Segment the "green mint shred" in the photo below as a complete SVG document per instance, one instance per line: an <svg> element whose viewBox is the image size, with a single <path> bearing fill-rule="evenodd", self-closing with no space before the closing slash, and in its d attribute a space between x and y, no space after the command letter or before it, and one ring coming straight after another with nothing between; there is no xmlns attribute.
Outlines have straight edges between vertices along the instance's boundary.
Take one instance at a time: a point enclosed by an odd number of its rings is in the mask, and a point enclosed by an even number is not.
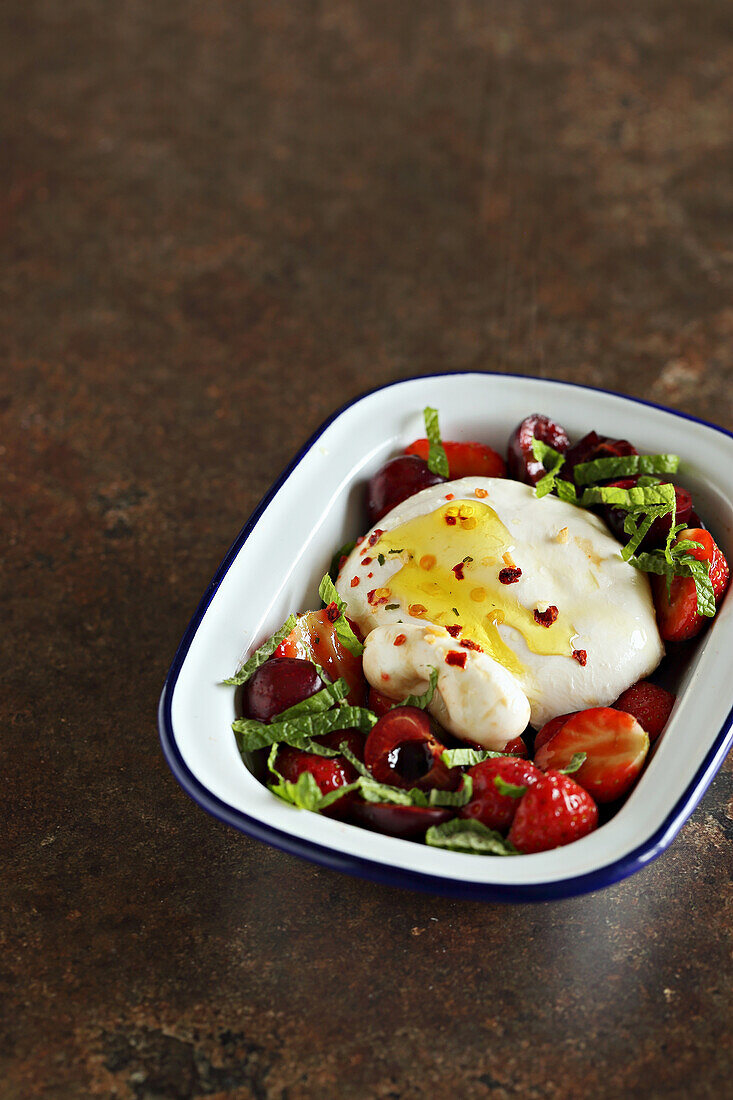
<svg viewBox="0 0 733 1100"><path fill-rule="evenodd" d="M363 645L356 636L345 614L346 605L339 595L330 576L325 574L319 586L319 595L326 607L334 602L338 610L338 616L334 623L334 630L341 644L353 655L359 657L363 652Z"/></svg>
<svg viewBox="0 0 733 1100"><path fill-rule="evenodd" d="M500 794L516 799L521 798L526 792L529 786L515 784L505 781L502 777L498 775L494 777L494 785Z"/></svg>
<svg viewBox="0 0 733 1100"><path fill-rule="evenodd" d="M392 708L400 706L410 706L425 709L431 704L437 686L438 676L438 670L431 666L429 674L429 684L427 690L421 695L409 695L404 701L393 704Z"/></svg>
<svg viewBox="0 0 733 1100"><path fill-rule="evenodd" d="M430 407L426 407L423 412L427 438L429 442L429 453L427 463L430 471L445 478L449 478L450 474L447 456L442 443L439 426L438 411Z"/></svg>
<svg viewBox="0 0 733 1100"><path fill-rule="evenodd" d="M610 480L639 475L646 477L652 475L677 473L680 461L679 456L672 454L653 454L651 455L633 455L601 458L576 465L574 472L575 483L580 486L591 485L604 480Z"/></svg>
<svg viewBox="0 0 733 1100"><path fill-rule="evenodd" d="M469 748L458 748L456 749L445 749L441 755L441 760L449 767L473 766L492 758L504 758L514 755L509 753L490 750L480 750Z"/></svg>
<svg viewBox="0 0 733 1100"><path fill-rule="evenodd" d="M426 832L426 843L430 846L466 853L501 856L516 855L517 849L498 832L475 820L456 818L441 825L433 826Z"/></svg>
<svg viewBox="0 0 733 1100"><path fill-rule="evenodd" d="M557 476L565 461L565 456L550 446L533 436L532 443L532 451L535 459L541 463L547 472L535 485L535 495L539 498L546 496L554 489Z"/></svg>
<svg viewBox="0 0 733 1100"><path fill-rule="evenodd" d="M568 765L564 769L559 769L563 775L571 775L578 771L586 761L587 757L587 753L583 752L578 752L573 755Z"/></svg>
<svg viewBox="0 0 733 1100"><path fill-rule="evenodd" d="M308 698L304 699L277 715L278 722L282 723L302 716L315 714L326 711L335 706L339 706L350 692L350 686L344 678L340 678L333 684L328 683L321 689Z"/></svg>
<svg viewBox="0 0 733 1100"><path fill-rule="evenodd" d="M274 652L281 642L285 640L293 630L298 622L296 616L291 614L281 628L277 631L261 646L255 651L232 677L224 680L223 684L230 686L239 686L247 682L254 673Z"/></svg>
<svg viewBox="0 0 733 1100"><path fill-rule="evenodd" d="M269 724L262 723L254 719L238 719L231 724L241 752L252 752L280 741L293 747L309 751L314 738L333 731L356 728L367 734L377 722L376 715L362 707L339 706L323 713L302 715L287 721L275 721ZM322 755L331 755L330 751Z"/></svg>

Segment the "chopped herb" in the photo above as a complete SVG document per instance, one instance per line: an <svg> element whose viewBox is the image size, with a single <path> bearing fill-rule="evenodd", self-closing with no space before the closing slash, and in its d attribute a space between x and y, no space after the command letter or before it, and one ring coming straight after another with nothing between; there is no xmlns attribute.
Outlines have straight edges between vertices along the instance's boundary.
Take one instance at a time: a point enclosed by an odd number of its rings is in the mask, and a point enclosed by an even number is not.
<svg viewBox="0 0 733 1100"><path fill-rule="evenodd" d="M446 453L441 440L437 410L427 406L424 410L424 417L426 432L429 442L429 453L427 463L430 471L447 479L450 475L449 466Z"/></svg>
<svg viewBox="0 0 733 1100"><path fill-rule="evenodd" d="M381 553L377 554L377 559L380 566L384 565L386 560L385 555Z"/></svg>
<svg viewBox="0 0 733 1100"><path fill-rule="evenodd" d="M411 706L426 709L431 702L437 685L438 677L438 670L431 666L429 676L429 685L425 693L421 695L410 695L402 702L394 704L393 708L397 706Z"/></svg>
<svg viewBox="0 0 733 1100"><path fill-rule="evenodd" d="M532 445L532 451L535 459L541 463L546 471L545 475L538 481L535 487L535 496L540 498L550 494L555 486L555 480L565 460L565 456L547 444L533 436Z"/></svg>
<svg viewBox="0 0 733 1100"><path fill-rule="evenodd" d="M473 557L469 556L467 556L462 559L462 564L473 562Z"/></svg>
<svg viewBox="0 0 733 1100"><path fill-rule="evenodd" d="M441 825L431 827L426 834L426 843L431 846L468 853L504 856L517 854L516 848L498 832L489 828L478 821L474 820L456 818Z"/></svg>
<svg viewBox="0 0 733 1100"><path fill-rule="evenodd" d="M313 738L340 729L357 728L367 734L376 723L377 719L372 712L363 708L347 706L340 706L324 713L303 715L283 722L276 721L266 725L254 719L238 719L232 725L241 752L251 752L280 741L292 746L310 751L309 747Z"/></svg>
<svg viewBox="0 0 733 1100"><path fill-rule="evenodd" d="M578 771L586 761L588 755L584 752L578 752L573 755L568 765L564 768L560 770L562 774L571 775Z"/></svg>
<svg viewBox="0 0 733 1100"><path fill-rule="evenodd" d="M674 473L679 469L679 456L672 454L656 454L654 455L633 455L601 458L576 465L573 474L576 484L583 486L606 480L618 479L638 475L650 475Z"/></svg>
<svg viewBox="0 0 733 1100"><path fill-rule="evenodd" d="M457 617L459 617L459 610L458 612L457 608L454 607L452 608L453 614Z"/></svg>
<svg viewBox="0 0 733 1100"><path fill-rule="evenodd" d="M386 605L385 606L385 610L390 610L399 609L400 605L398 604L388 604Z"/></svg>
<svg viewBox="0 0 733 1100"><path fill-rule="evenodd" d="M341 644L355 656L360 656L363 652L363 646L356 636L345 614L346 605L339 595L330 577L326 573L319 586L319 595L325 606L335 603L338 610L338 615L334 622L335 632Z"/></svg>
<svg viewBox="0 0 733 1100"><path fill-rule="evenodd" d="M571 482L557 478L555 479L555 490L559 499L566 503L571 504L575 506L579 506L579 501L575 485Z"/></svg>
<svg viewBox="0 0 733 1100"><path fill-rule="evenodd" d="M224 680L223 684L231 686L238 686L244 684L254 673L272 654L281 642L292 632L296 625L297 619L295 615L290 615L281 628L277 631L251 655L234 676Z"/></svg>
<svg viewBox="0 0 733 1100"><path fill-rule="evenodd" d="M308 698L304 699L277 715L278 722L283 722L306 715L320 713L325 711L334 706L340 705L349 693L350 687L347 681L343 678L339 678L334 684L328 684Z"/></svg>
<svg viewBox="0 0 733 1100"><path fill-rule="evenodd" d="M497 775L494 779L494 784L500 794L516 799L521 798L526 792L528 788L527 785L518 785L505 781L501 776Z"/></svg>
<svg viewBox="0 0 733 1100"><path fill-rule="evenodd" d="M441 755L441 760L445 763L447 767L464 766L473 766L488 759L500 757L506 757L512 755L507 753L489 750L478 750L470 748L460 748L456 749L445 749Z"/></svg>

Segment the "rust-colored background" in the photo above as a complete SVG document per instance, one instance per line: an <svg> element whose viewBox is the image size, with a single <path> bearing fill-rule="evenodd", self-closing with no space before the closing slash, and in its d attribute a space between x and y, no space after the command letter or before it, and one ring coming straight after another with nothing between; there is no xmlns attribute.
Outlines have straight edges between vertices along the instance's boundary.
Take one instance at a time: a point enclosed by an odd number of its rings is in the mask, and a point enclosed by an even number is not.
<svg viewBox="0 0 733 1100"><path fill-rule="evenodd" d="M732 782L729 761L670 851L646 871L596 896L514 908L443 900L337 876L248 840L204 815L178 788L158 751L155 706L174 648L219 559L268 484L327 413L366 387L426 370L498 369L570 379L651 398L733 427L733 10L728 0L369 1L339 0L5 0L0 9L0 119L0 399L2 479L2 930L0 937L0 1095L3 1100L106 1096L137 1100L358 1098L719 1097L731 1094Z"/></svg>

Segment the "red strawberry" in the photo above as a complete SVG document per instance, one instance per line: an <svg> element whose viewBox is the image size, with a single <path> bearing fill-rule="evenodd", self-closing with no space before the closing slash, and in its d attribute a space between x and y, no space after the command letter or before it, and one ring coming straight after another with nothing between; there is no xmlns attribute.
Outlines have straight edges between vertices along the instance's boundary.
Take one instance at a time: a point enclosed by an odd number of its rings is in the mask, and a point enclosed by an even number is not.
<svg viewBox="0 0 733 1100"><path fill-rule="evenodd" d="M489 759L471 767L467 774L473 779L473 792L471 801L460 810L459 816L477 820L490 828L504 831L510 826L518 805L518 799L509 794L501 794L494 781L498 777L507 783L522 787L528 787L542 778L542 774L531 762L515 757L497 757Z"/></svg>
<svg viewBox="0 0 733 1100"><path fill-rule="evenodd" d="M648 735L631 714L610 708L592 708L577 713L569 718L555 735L535 755L535 764L544 770L552 768L561 769L567 767L576 753L586 752L587 758L574 776L578 784L588 791L597 802L612 802L627 792L637 777L645 760L649 746Z"/></svg>
<svg viewBox="0 0 733 1100"><path fill-rule="evenodd" d="M557 733L574 712L557 716L546 723L538 732L535 737L534 748L535 753Z"/></svg>
<svg viewBox="0 0 733 1100"><path fill-rule="evenodd" d="M676 699L676 696L663 688L647 681L640 681L625 691L614 704L614 708L632 715L647 733L652 742L661 734L668 720Z"/></svg>
<svg viewBox="0 0 733 1100"><path fill-rule="evenodd" d="M284 745L278 752L275 766L284 779L294 783L303 772L310 772L323 795L353 782L357 777L356 772L348 761L342 757L323 757ZM341 817L347 812L355 800L355 792L349 792L321 812L328 816ZM342 740L348 740L347 732L342 730Z"/></svg>
<svg viewBox="0 0 733 1100"><path fill-rule="evenodd" d="M568 844L592 832L598 826L598 808L589 794L570 777L552 769L530 787L519 802L508 836L509 841L521 852L527 854L545 851Z"/></svg>
<svg viewBox="0 0 733 1100"><path fill-rule="evenodd" d="M449 442L443 443L449 466L449 476L451 480L472 476L497 477L504 477L506 473L505 461L498 453L486 445L475 442ZM417 455L427 462L429 451L429 442L425 437L416 440L406 448L406 454Z"/></svg>
<svg viewBox="0 0 733 1100"><path fill-rule="evenodd" d="M682 641L694 637L702 628L707 620L697 613L697 601L695 584L692 577L678 576L672 578L669 595L665 576L653 576L652 584L659 631L665 641ZM726 590L729 579L729 569L727 561L709 533L701 528L687 528L680 533L677 541L690 540L703 544L689 552L699 561L710 561L710 576L717 604Z"/></svg>

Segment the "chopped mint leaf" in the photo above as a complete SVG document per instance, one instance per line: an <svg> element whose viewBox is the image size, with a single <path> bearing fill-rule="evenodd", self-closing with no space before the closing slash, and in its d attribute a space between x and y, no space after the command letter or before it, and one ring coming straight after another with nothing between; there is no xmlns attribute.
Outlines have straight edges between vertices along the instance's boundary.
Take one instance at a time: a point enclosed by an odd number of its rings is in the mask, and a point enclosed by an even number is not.
<svg viewBox="0 0 733 1100"><path fill-rule="evenodd" d="M335 632L341 644L355 656L361 656L364 647L355 634L345 614L346 605L339 595L331 578L326 573L319 586L319 596L327 607L334 602L338 610L338 617L334 623Z"/></svg>
<svg viewBox="0 0 733 1100"><path fill-rule="evenodd" d="M473 784L470 776L464 776L462 786L456 791L432 789L425 791L418 788L405 789L378 782L369 775L362 774L357 782L359 790L366 802L397 805L416 806L421 808L432 807L462 807L470 801L473 793Z"/></svg>
<svg viewBox="0 0 733 1100"><path fill-rule="evenodd" d="M576 488L572 482L556 478L554 487L558 498L564 502L578 507L579 501Z"/></svg>
<svg viewBox="0 0 733 1100"><path fill-rule="evenodd" d="M385 606L385 610L390 610L399 609L400 605L398 604L388 604L386 605Z"/></svg>
<svg viewBox="0 0 733 1100"><path fill-rule="evenodd" d="M650 487L648 486L658 485L660 482L660 478L648 475L644 475L637 478L637 485L644 487Z"/></svg>
<svg viewBox="0 0 733 1100"><path fill-rule="evenodd" d="M628 489L615 486L596 486L585 488L580 504L584 507L599 503L615 506L631 512L647 511L649 507L658 506L666 506L668 511L672 510L675 505L676 500L674 488L671 484L661 484L654 486L634 486Z"/></svg>
<svg viewBox="0 0 733 1100"><path fill-rule="evenodd" d="M377 556L378 564L382 567L385 563L386 559L384 554L380 553Z"/></svg>
<svg viewBox="0 0 733 1100"><path fill-rule="evenodd" d="M329 570L329 576L335 584L338 577L341 558L346 557L353 551L356 546L356 541L353 540L346 543L334 553Z"/></svg>
<svg viewBox="0 0 733 1100"><path fill-rule="evenodd" d="M618 479L638 475L651 475L673 473L677 472L679 465L679 456L671 454L658 454L654 455L634 455L602 458L577 465L574 470L575 483L581 486L594 484L600 481Z"/></svg>
<svg viewBox="0 0 733 1100"><path fill-rule="evenodd" d="M563 775L571 775L579 770L587 759L587 753L583 752L578 752L573 755L568 765L564 769L559 769Z"/></svg>
<svg viewBox="0 0 733 1100"><path fill-rule="evenodd" d="M390 549L388 550L388 554L398 555L404 552L404 548L400 548L402 549Z"/></svg>
<svg viewBox="0 0 733 1100"><path fill-rule="evenodd" d="M426 834L426 843L431 846L467 853L504 856L518 854L513 845L502 837L500 833L475 820L456 818L441 825L431 827Z"/></svg>
<svg viewBox="0 0 733 1100"><path fill-rule="evenodd" d="M697 611L701 616L710 618L714 617L716 610L714 590L710 578L710 561L699 561L688 553L690 540L685 540L680 544L671 547L670 554L672 561L668 560L664 550L657 550L636 555L629 559L629 563L641 571L667 577L668 592L673 576L691 576L695 582L697 601ZM678 547L684 547L678 555Z"/></svg>
<svg viewBox="0 0 733 1100"><path fill-rule="evenodd" d="M426 709L431 702L437 685L438 677L438 670L431 666L429 676L429 685L425 693L421 695L409 695L404 701L394 704L392 709L397 706L411 706Z"/></svg>
<svg viewBox="0 0 733 1100"><path fill-rule="evenodd" d="M489 750L480 750L469 748L459 748L457 749L445 749L441 755L441 760L445 763L447 767L464 766L473 766L490 758L505 757L512 755L507 753Z"/></svg>
<svg viewBox="0 0 733 1100"><path fill-rule="evenodd" d="M519 785L507 782L502 777L497 775L494 779L494 784L500 794L516 799L521 798L526 792L528 788L527 785Z"/></svg>
<svg viewBox="0 0 733 1100"><path fill-rule="evenodd" d="M460 617L457 608L453 607L452 610L453 614L457 617Z"/></svg>
<svg viewBox="0 0 733 1100"><path fill-rule="evenodd" d="M350 686L344 678L339 678L334 684L328 684L311 696L299 702L277 715L278 722L283 722L306 715L322 712L341 704L350 691Z"/></svg>
<svg viewBox="0 0 733 1100"><path fill-rule="evenodd" d="M546 471L545 475L535 484L535 496L540 498L550 494L555 486L555 480L565 460L565 456L547 444L533 436L532 443L532 451L536 460L542 463Z"/></svg>
<svg viewBox="0 0 733 1100"><path fill-rule="evenodd" d="M350 749L346 742L340 742L339 751L357 772L360 776L372 779L371 773L366 767Z"/></svg>
<svg viewBox="0 0 733 1100"><path fill-rule="evenodd" d="M296 627L297 619L295 615L290 615L281 628L277 631L251 655L234 676L224 680L223 684L231 686L238 686L244 684L254 673L272 654L278 646L292 631Z"/></svg>
<svg viewBox="0 0 733 1100"><path fill-rule="evenodd" d="M429 454L427 462L429 469L434 473L446 478L450 476L449 466L446 453L442 444L439 427L438 414L436 409L425 407L424 412L424 417L426 432L429 442Z"/></svg>
<svg viewBox="0 0 733 1100"><path fill-rule="evenodd" d="M254 719L238 719L232 725L241 752L251 752L269 745L276 741L281 741L296 748L311 750L312 739L335 730L357 728L367 734L376 723L377 719L372 712L362 708L346 706L340 706L320 714L305 715L286 721L276 721L266 725ZM330 755L330 751L323 755Z"/></svg>

